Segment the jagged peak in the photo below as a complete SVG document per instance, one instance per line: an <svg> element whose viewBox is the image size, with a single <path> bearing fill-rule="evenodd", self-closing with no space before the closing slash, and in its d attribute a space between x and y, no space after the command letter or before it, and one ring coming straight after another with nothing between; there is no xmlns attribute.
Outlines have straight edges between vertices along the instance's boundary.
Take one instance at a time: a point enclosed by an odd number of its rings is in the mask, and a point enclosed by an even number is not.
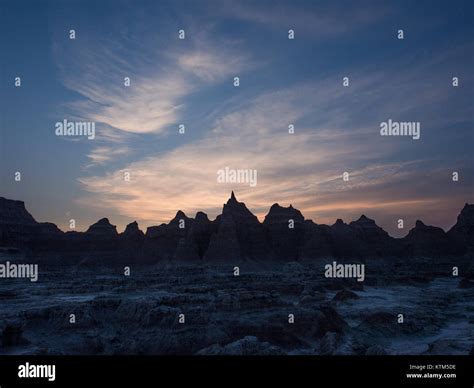
<svg viewBox="0 0 474 388"><path fill-rule="evenodd" d="M180 218L187 218L187 217L183 211L179 210L178 210L175 216L175 219Z"/></svg>
<svg viewBox="0 0 474 388"><path fill-rule="evenodd" d="M368 217L364 214L362 214L359 218L358 220L351 222L351 224L354 223L374 223L376 222L372 219Z"/></svg>
<svg viewBox="0 0 474 388"><path fill-rule="evenodd" d="M421 228L427 226L420 220L416 220L415 224L415 228Z"/></svg>
<svg viewBox="0 0 474 388"><path fill-rule="evenodd" d="M232 191L230 197L224 206L224 208L229 206L234 207L238 206L241 207L246 207L244 203L238 201L234 193L234 191Z"/></svg>
<svg viewBox="0 0 474 388"><path fill-rule="evenodd" d="M466 203L465 204L463 208L460 213L460 216L463 215L467 214L469 212L474 212L474 204L470 204Z"/></svg>
<svg viewBox="0 0 474 388"><path fill-rule="evenodd" d="M270 207L268 214L265 217L264 222L274 221L278 220L281 221L285 220L286 223L288 217L292 217L301 222L305 220L302 214L299 210L294 208L291 204L287 207L280 206L277 202Z"/></svg>
<svg viewBox="0 0 474 388"><path fill-rule="evenodd" d="M183 211L180 210L179 209L173 219L171 219L170 223L177 222L180 220L187 220L189 219Z"/></svg>
<svg viewBox="0 0 474 388"><path fill-rule="evenodd" d="M198 211L195 216L195 220L198 221L209 221L209 219L206 213L202 212L203 211Z"/></svg>
<svg viewBox="0 0 474 388"><path fill-rule="evenodd" d="M234 190L233 192L232 190L231 195L226 204L228 205L233 204L240 204L242 203L238 201L235 195Z"/></svg>
<svg viewBox="0 0 474 388"><path fill-rule="evenodd" d="M474 225L474 204L471 204L465 203L464 207L458 215L456 224L451 228L451 231L460 228Z"/></svg>
<svg viewBox="0 0 474 388"><path fill-rule="evenodd" d="M129 230L132 231L139 230L139 227L137 221L134 221L126 225L125 231Z"/></svg>
<svg viewBox="0 0 474 388"><path fill-rule="evenodd" d="M180 210L179 209L173 219L170 220L169 224L174 224L180 222L181 220L185 220L186 222L191 219L185 215L187 214Z"/></svg>
<svg viewBox="0 0 474 388"><path fill-rule="evenodd" d="M87 233L94 233L99 232L101 233L107 230L108 231L113 231L113 233L117 233L116 228L116 226L111 224L109 220L110 219L103 217L105 218L102 218L98 221L90 226L86 232Z"/></svg>
<svg viewBox="0 0 474 388"><path fill-rule="evenodd" d="M123 233L125 234L123 235L144 235L143 231L140 230L137 221L136 221L129 223L126 227Z"/></svg>
<svg viewBox="0 0 474 388"><path fill-rule="evenodd" d="M96 225L108 225L112 226L108 218L104 217L99 220L94 224L91 226Z"/></svg>
<svg viewBox="0 0 474 388"><path fill-rule="evenodd" d="M223 207L223 211L222 214L229 214L229 212L235 215L244 216L246 217L251 216L251 217L256 219L256 217L246 206L244 202L239 202L236 198L234 193L232 190L231 196L227 202Z"/></svg>
<svg viewBox="0 0 474 388"><path fill-rule="evenodd" d="M287 207L282 206L278 203L274 203L270 208L270 212L280 210L292 210L298 212L299 212L299 210L293 207L291 204Z"/></svg>
<svg viewBox="0 0 474 388"><path fill-rule="evenodd" d="M375 220L369 218L363 214L363 215L360 216L358 220L350 222L349 225L352 226L361 227L359 226L366 227L376 227L380 229L382 229L376 224Z"/></svg>

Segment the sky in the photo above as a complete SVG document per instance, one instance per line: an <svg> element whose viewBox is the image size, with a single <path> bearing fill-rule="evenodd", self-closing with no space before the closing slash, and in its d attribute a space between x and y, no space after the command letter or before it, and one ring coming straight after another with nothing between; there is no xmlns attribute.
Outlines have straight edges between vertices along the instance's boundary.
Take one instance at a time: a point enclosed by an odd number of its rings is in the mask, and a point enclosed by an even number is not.
<svg viewBox="0 0 474 388"><path fill-rule="evenodd" d="M474 35L474 3L468 1L298 1L19 1L1 0L0 5L1 88L0 93L0 196L21 200L38 221L50 221L67 231L73 218L79 231L106 216L120 230L136 219L142 229L171 220L179 209L192 217L201 209L212 219L219 215L232 190L262 222L272 203L299 208L307 219L331 225L340 217L347 223L365 214L395 237L404 236L418 219L449 230L465 203L474 203L473 103ZM95 139L79 136L57 136L55 124L64 120L95 122ZM389 120L420 123L420 139L404 136L380 136L380 124ZM225 168L257 171L257 185L217 181L218 171ZM398 229L398 219L404 219L404 229ZM288 39L288 30L294 30L294 39ZM21 77L21 86L15 86L15 77ZM458 172L459 181L452 181L453 172ZM130 86L123 85L125 77L130 78ZM234 76L239 78L240 86L234 86ZM350 85L344 86L343 77L348 77ZM17 172L21 172L21 181L14 180ZM184 30L185 38L179 39L179 30ZM294 125L294 133L289 134L288 125ZM343 173L348 172L349 180L343 181ZM453 76L460 82L453 87ZM177 129L184 124L185 134Z"/></svg>

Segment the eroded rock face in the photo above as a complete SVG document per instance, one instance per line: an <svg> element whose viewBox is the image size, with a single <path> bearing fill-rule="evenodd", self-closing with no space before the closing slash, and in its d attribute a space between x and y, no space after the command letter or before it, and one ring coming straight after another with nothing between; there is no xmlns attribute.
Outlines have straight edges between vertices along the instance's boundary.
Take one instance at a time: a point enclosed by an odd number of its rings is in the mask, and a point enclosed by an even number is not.
<svg viewBox="0 0 474 388"><path fill-rule="evenodd" d="M103 218L97 222L89 227L89 229L85 232L86 236L90 238L105 239L112 239L118 235L116 228L116 226L111 224L107 218Z"/></svg>
<svg viewBox="0 0 474 388"><path fill-rule="evenodd" d="M283 207L278 204L273 204L270 209L264 220L263 224L270 248L272 257L279 260L290 261L294 261L299 258L300 250L304 240L304 218L299 210L295 209L291 205L288 207Z"/></svg>
<svg viewBox="0 0 474 388"><path fill-rule="evenodd" d="M203 260L204 254L207 252L212 234L215 230L214 226L205 213L201 212L198 212L187 235L179 240L177 248L174 257L174 261L187 261L194 262Z"/></svg>
<svg viewBox="0 0 474 388"><path fill-rule="evenodd" d="M43 241L57 241L63 234L53 223L38 223L25 208L24 202L12 200L0 197L0 246L8 247L9 246L42 250L44 247Z"/></svg>
<svg viewBox="0 0 474 388"><path fill-rule="evenodd" d="M26 209L23 201L10 200L2 197L0 197L0 219L2 224L9 225L24 224L22 225L32 224L34 225L38 223Z"/></svg>
<svg viewBox="0 0 474 388"><path fill-rule="evenodd" d="M217 228L217 232L211 235L208 249L206 252L204 257L206 261L223 261L236 262L242 259L243 255L240 246L237 231L237 226L234 220L231 216L222 216L218 222Z"/></svg>
<svg viewBox="0 0 474 388"><path fill-rule="evenodd" d="M269 257L269 246L266 239L263 227L258 220L247 208L244 203L238 202L233 192L231 197L225 205L224 204L222 215L216 219L216 233L211 236L209 247L205 255L205 260L216 261L233 261L247 259L257 259L264 260Z"/></svg>
<svg viewBox="0 0 474 388"><path fill-rule="evenodd" d="M392 247L394 239L389 236L388 233L378 226L375 221L363 215L356 221L354 221L349 224L357 241L357 246L353 248L358 252L360 257L365 256L371 256L386 257L392 255L394 251Z"/></svg>
<svg viewBox="0 0 474 388"><path fill-rule="evenodd" d="M128 239L140 239L144 237L144 233L139 229L138 223L135 221L126 226L126 228L122 235L123 238Z"/></svg>
<svg viewBox="0 0 474 388"><path fill-rule="evenodd" d="M15 246L28 243L35 239L39 229L38 224L31 215L25 208L24 202L5 199L0 197L0 244L4 246Z"/></svg>
<svg viewBox="0 0 474 388"><path fill-rule="evenodd" d="M183 211L178 211L173 219L167 224L162 224L158 226L149 227L146 232L144 246L144 258L147 262L164 261L162 260L172 261L175 257L178 246L183 243L192 227L194 220L186 216Z"/></svg>
<svg viewBox="0 0 474 388"><path fill-rule="evenodd" d="M474 251L474 205L465 204L461 212L457 218L457 222L448 232L448 236L453 247L453 248L457 254L463 254L468 253L472 254Z"/></svg>
<svg viewBox="0 0 474 388"><path fill-rule="evenodd" d="M332 240L334 245L334 257L355 257L360 256L360 243L359 239L357 235L352 227L345 223L344 223L342 219L338 219L335 224L330 227L331 231Z"/></svg>
<svg viewBox="0 0 474 388"><path fill-rule="evenodd" d="M303 245L301 248L299 256L301 260L312 260L327 257L333 257L335 254L333 239L330 228L326 225L318 225L307 219L304 224L304 232Z"/></svg>
<svg viewBox="0 0 474 388"><path fill-rule="evenodd" d="M145 237L143 231L140 230L137 222L136 221L127 225L123 233L119 235L119 249L117 253L118 257L122 260L131 263L139 262L143 260L143 251L144 239Z"/></svg>
<svg viewBox="0 0 474 388"><path fill-rule="evenodd" d="M410 230L407 236L402 240L405 244L405 251L410 257L417 256L439 257L448 254L451 248L447 234L440 228L426 225L418 219L414 228Z"/></svg>

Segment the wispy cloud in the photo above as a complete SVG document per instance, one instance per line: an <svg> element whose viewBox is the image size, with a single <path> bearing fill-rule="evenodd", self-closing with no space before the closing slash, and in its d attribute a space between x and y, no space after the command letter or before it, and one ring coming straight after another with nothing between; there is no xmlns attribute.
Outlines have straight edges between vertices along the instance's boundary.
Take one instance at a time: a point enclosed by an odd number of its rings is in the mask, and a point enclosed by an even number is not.
<svg viewBox="0 0 474 388"><path fill-rule="evenodd" d="M225 40L211 41L208 30L204 29L180 42L177 38L163 51L150 50L146 53L137 49L140 45L140 36L127 37L123 42L106 40L67 48L55 44L56 56L62 58L58 63L64 85L79 94L81 98L65 105L65 109L70 117L95 121L97 125L97 146L88 155L91 160L90 166L97 164L103 164L121 155L127 155L133 146L129 134L165 134L171 126L176 127L184 117L182 113L186 106L186 98L214 84L226 80L231 81L230 75L240 72L244 72L255 65L248 55L240 50L237 43ZM125 77L129 78L130 86L125 85Z"/></svg>
<svg viewBox="0 0 474 388"><path fill-rule="evenodd" d="M391 10L387 6L375 3L370 5L370 12L368 12L367 5L362 4L354 9L343 4L334 4L330 7L311 3L305 6L301 4L289 4L288 2L278 1L256 3L249 1L239 1L229 0L222 3L219 12L229 17L259 24L274 29L285 31L289 29L295 29L298 35L311 39L325 39L338 36L374 24L390 14Z"/></svg>

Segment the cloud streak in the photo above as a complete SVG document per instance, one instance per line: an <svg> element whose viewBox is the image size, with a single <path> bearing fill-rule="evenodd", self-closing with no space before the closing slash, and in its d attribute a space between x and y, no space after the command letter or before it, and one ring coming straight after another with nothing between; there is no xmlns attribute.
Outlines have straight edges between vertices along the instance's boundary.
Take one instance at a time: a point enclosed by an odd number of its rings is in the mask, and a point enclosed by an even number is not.
<svg viewBox="0 0 474 388"><path fill-rule="evenodd" d="M105 40L93 43L87 42L74 48L55 45L56 56L63 58L58 64L64 85L79 94L82 98L66 104L65 110L69 117L94 121L99 123L97 137L99 145L88 154L90 161L89 166L106 163L121 155L128 155L133 144L130 140L130 134L143 134L163 135L182 122L187 98L217 83L224 81L237 72L243 73L256 65L247 55L241 52L236 43L223 40L216 42L211 40L209 36L210 32L205 29L181 42L178 39L164 51L153 51L145 53L139 50L141 40L139 36L127 37L126 42ZM125 86L125 77L131 85ZM123 58L130 58L129 62Z"/></svg>

